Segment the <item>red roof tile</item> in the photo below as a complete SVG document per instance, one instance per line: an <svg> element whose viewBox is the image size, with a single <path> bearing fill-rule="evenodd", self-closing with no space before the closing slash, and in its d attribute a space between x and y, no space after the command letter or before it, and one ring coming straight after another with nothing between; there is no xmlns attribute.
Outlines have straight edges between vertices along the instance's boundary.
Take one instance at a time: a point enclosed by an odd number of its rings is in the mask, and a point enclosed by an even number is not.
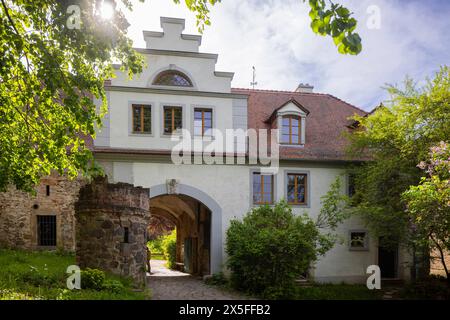
<svg viewBox="0 0 450 320"><path fill-rule="evenodd" d="M351 130L347 127L353 122L348 118L354 115L366 115L367 112L333 96L328 94L312 93L304 93L284 91L246 89L234 88L232 93L248 94L248 127L256 129L270 129L271 125L266 120L270 118L274 111L290 100L295 100L310 112L306 118L306 126L305 143L304 147L286 147L280 146L280 159L317 160L363 160L363 158L359 159L349 159L345 152L347 141L342 135L344 131Z"/></svg>

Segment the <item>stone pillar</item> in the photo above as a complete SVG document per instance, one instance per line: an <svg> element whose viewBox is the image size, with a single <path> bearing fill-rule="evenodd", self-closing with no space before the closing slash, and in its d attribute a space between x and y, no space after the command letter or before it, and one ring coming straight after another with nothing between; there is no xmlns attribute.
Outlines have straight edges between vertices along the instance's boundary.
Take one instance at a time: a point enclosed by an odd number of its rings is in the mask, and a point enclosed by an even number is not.
<svg viewBox="0 0 450 320"><path fill-rule="evenodd" d="M109 184L106 178L98 178L90 184L86 185L80 189L79 199L75 206L76 226L76 255L78 265L82 268L96 268L133 279L137 285L145 285L146 241L146 230L150 219L149 198L149 189L138 187L126 183Z"/></svg>

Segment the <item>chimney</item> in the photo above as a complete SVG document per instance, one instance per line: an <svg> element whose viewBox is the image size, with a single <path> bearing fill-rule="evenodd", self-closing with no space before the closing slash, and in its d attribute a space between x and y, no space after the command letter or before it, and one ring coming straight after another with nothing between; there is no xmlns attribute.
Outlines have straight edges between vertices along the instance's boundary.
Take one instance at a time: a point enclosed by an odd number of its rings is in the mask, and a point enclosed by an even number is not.
<svg viewBox="0 0 450 320"><path fill-rule="evenodd" d="M306 84L300 83L296 89L295 92L306 93L313 93L313 86L307 83Z"/></svg>

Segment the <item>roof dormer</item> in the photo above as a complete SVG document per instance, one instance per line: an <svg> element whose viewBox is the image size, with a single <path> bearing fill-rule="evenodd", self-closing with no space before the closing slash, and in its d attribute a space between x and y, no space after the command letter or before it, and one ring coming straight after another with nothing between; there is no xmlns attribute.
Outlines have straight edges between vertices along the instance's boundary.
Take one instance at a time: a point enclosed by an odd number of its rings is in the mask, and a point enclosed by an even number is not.
<svg viewBox="0 0 450 320"><path fill-rule="evenodd" d="M302 146L305 144L306 118L309 113L309 111L297 101L292 98L275 110L266 122L273 124L276 123L276 128L279 129L279 143L283 145L292 146Z"/></svg>

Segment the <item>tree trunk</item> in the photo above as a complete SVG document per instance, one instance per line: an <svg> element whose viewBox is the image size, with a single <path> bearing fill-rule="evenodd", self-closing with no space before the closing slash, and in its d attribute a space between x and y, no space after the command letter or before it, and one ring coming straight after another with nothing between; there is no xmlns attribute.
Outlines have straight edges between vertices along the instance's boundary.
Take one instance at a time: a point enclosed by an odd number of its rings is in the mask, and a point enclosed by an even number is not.
<svg viewBox="0 0 450 320"><path fill-rule="evenodd" d="M450 288L450 275L449 270L446 264L444 251L443 250L439 243L431 235L431 238L433 241L435 243L440 255L441 262L444 268L446 274L447 280L447 284Z"/></svg>

